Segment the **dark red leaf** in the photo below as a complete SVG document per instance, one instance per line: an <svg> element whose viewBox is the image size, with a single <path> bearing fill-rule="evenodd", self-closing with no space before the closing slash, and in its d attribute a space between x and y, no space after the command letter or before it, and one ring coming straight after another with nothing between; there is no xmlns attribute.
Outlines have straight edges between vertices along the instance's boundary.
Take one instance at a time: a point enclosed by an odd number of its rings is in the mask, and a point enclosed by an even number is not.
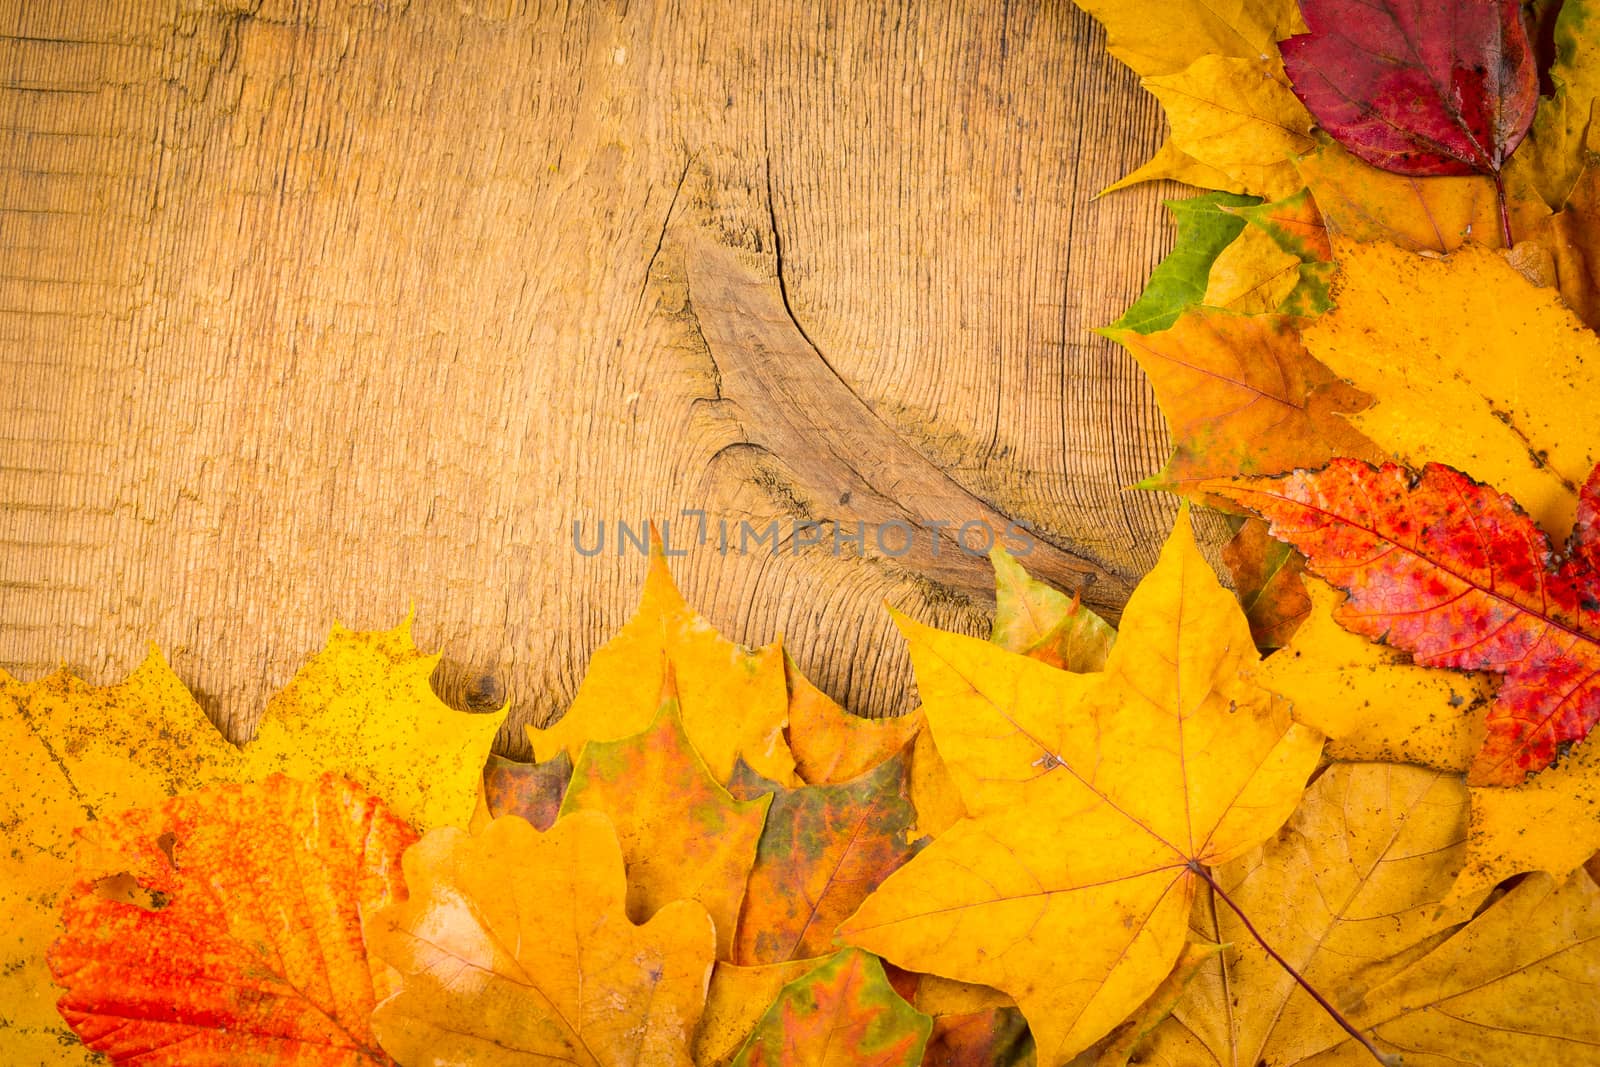
<svg viewBox="0 0 1600 1067"><path fill-rule="evenodd" d="M1489 714L1488 734L1469 774L1474 785L1511 785L1552 762L1567 744L1583 739L1600 717L1600 466L1582 489L1576 527L1566 557L1558 560L1547 536L1513 500L1448 467L1429 465L1418 476L1392 463L1377 468L1355 460L1337 460L1321 471L1298 471L1281 478L1212 480L1203 490L1237 501L1269 520L1274 536L1292 543L1308 556L1311 570L1351 594L1336 616L1349 629L1408 651L1420 665L1496 671L1503 679Z"/></svg>
<svg viewBox="0 0 1600 1067"><path fill-rule="evenodd" d="M1311 32L1284 40L1279 46L1295 92L1324 129L1358 157L1385 170L1413 176L1496 174L1530 128L1538 96L1536 66L1515 0L1301 0L1302 13Z"/></svg>

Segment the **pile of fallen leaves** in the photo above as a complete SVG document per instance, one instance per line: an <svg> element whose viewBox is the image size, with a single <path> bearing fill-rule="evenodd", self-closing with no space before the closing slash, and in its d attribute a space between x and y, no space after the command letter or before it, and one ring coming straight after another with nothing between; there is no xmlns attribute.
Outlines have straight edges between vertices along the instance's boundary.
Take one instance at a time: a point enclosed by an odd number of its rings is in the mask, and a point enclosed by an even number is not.
<svg viewBox="0 0 1600 1067"><path fill-rule="evenodd" d="M96 688L62 673L28 684L0 675L0 739L14 787L0 795L0 1050L6 1063L230 1064L997 1064L1090 1065L1600 1064L1600 747L1583 739L1600 716L1600 438L1590 399L1600 366L1600 125L1600 20L1586 0L1303 0L1080 0L1168 110L1172 140L1128 181L1167 176L1218 191L1174 204L1179 241L1135 306L1108 330L1148 371L1175 440L1172 459L1146 483L1234 515L1227 589L1195 546L1186 512L1115 629L996 550L997 614L989 642L903 619L924 707L898 720L854 718L805 679L777 644L751 650L724 640L682 600L657 553L635 618L596 655L570 710L549 729L529 729L533 763L490 755L503 715L465 715L439 703L407 625L383 634L338 631L272 703L246 746L227 744L156 652L122 684Z"/></svg>

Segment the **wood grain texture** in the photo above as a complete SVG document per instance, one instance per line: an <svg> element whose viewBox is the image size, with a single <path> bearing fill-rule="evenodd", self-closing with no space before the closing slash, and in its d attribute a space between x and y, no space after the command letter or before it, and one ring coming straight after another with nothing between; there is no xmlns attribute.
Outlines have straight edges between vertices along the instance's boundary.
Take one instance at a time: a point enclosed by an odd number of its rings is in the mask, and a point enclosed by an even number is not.
<svg viewBox="0 0 1600 1067"><path fill-rule="evenodd" d="M415 605L419 643L445 649L440 691L469 707L513 701L515 724L560 713L592 652L630 614L645 565L636 553L578 553L573 532L704 508L710 522L1026 519L1041 534L1044 569L1113 614L1155 554L1175 512L1171 500L1122 489L1161 465L1167 441L1149 389L1132 360L1089 331L1126 307L1171 239L1154 187L1090 199L1159 144L1159 114L1086 17L1061 2L763 4L754 0L524 3L519 0L0 0L0 666L30 677L64 662L96 681L120 677L156 640L231 736L247 736L264 701L321 642L329 622L386 627ZM880 606L885 599L934 624L981 631L992 603L986 570L963 558L833 556L827 547L721 556L714 544L693 547L674 567L687 594L728 635L753 643L780 635L821 687L867 714L900 711L911 701L909 663Z"/></svg>

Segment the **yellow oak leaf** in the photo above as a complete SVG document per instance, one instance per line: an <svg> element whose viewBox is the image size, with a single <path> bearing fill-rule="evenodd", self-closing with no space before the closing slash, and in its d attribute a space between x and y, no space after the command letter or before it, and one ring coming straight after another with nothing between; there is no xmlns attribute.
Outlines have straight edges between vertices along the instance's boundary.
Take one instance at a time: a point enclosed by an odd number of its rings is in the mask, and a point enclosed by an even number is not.
<svg viewBox="0 0 1600 1067"><path fill-rule="evenodd" d="M772 795L739 802L712 776L690 744L680 720L679 705L670 676L655 719L642 733L613 742L589 741L575 767L560 810L561 815L594 810L608 816L620 844L628 878L627 911L630 920L642 923L675 900L692 899L704 905L716 926L718 959L730 959L742 901Z"/></svg>
<svg viewBox="0 0 1600 1067"><path fill-rule="evenodd" d="M786 654L784 660L789 699L787 737L798 778L807 785L829 785L849 782L898 754L923 725L920 708L901 716L869 719L850 713L815 686Z"/></svg>
<svg viewBox="0 0 1600 1067"><path fill-rule="evenodd" d="M1221 172L1229 180L1220 188L1277 199L1297 191L1302 184L1291 160L1316 146L1310 135L1312 119L1292 93L1275 58L1270 60L1204 54L1180 72L1144 77L1142 84L1160 100L1171 124L1171 143L1186 157Z"/></svg>
<svg viewBox="0 0 1600 1067"><path fill-rule="evenodd" d="M798 785L793 756L784 737L789 701L782 648L776 643L752 651L725 639L684 601L670 575L658 538L653 543L647 578L637 613L611 641L596 651L570 708L561 719L545 729L526 728L537 761L551 758L562 748L576 761L586 741L612 741L639 733L652 722L669 665L675 674L683 723L690 741L720 783L730 782L738 758L763 777L783 785Z"/></svg>
<svg viewBox="0 0 1600 1067"><path fill-rule="evenodd" d="M1212 55L1246 58L1264 58L1276 55L1276 41L1305 29L1295 0L1077 0L1077 5L1105 26L1109 52L1141 75L1179 73L1201 56Z"/></svg>
<svg viewBox="0 0 1600 1067"><path fill-rule="evenodd" d="M1510 875L1539 870L1563 879L1579 870L1600 848L1600 745L1587 743L1574 746L1566 760L1513 788L1471 788L1471 824L1466 866L1454 891L1454 898L1471 900Z"/></svg>
<svg viewBox="0 0 1600 1067"><path fill-rule="evenodd" d="M1219 886L1269 944L1312 985L1347 1012L1369 990L1392 977L1438 945L1456 920L1440 913L1440 905L1463 862L1467 790L1458 776L1399 764L1335 764L1314 783L1282 833L1213 873ZM1209 888L1202 890L1190 921L1195 938L1229 946L1190 983L1169 1020L1157 1028L1133 1062L1183 1063L1192 1067L1304 1063L1346 1042L1347 1034L1265 950L1232 909ZM1374 1063L1368 1053L1352 1045L1351 1051Z"/></svg>
<svg viewBox="0 0 1600 1067"><path fill-rule="evenodd" d="M1344 596L1318 579L1305 582L1312 609L1287 646L1266 659L1254 673L1259 683L1291 700L1293 718L1325 734L1329 756L1344 760L1384 760L1413 763L1464 773L1481 745L1485 731L1484 715L1495 691L1491 675L1438 670L1412 665L1403 654L1345 629L1335 621L1334 612Z"/></svg>
<svg viewBox="0 0 1600 1067"><path fill-rule="evenodd" d="M1387 244L1340 242L1336 257L1341 267L1334 284L1336 309L1316 319L1303 335L1307 349L1329 369L1378 399L1372 407L1351 417L1357 427L1399 461L1418 469L1428 460L1448 464L1514 497L1545 529L1562 538L1573 526L1578 489L1600 456L1600 423L1591 416L1595 368L1600 366L1600 340L1549 290L1535 288L1492 250L1466 245L1444 258L1417 255Z"/></svg>
<svg viewBox="0 0 1600 1067"><path fill-rule="evenodd" d="M1285 702L1251 682L1245 672L1258 661L1244 616L1197 551L1185 513L1153 570L1133 593L1104 673L1070 674L973 639L899 620L909 641L927 718L969 815L887 879L840 930L845 939L904 967L998 988L1015 999L1033 1030L1041 1063L1061 1064L1108 1032L1157 990L1180 956L1200 865L1223 863L1270 836L1292 811L1321 752L1320 736L1290 720Z"/></svg>
<svg viewBox="0 0 1600 1067"><path fill-rule="evenodd" d="M57 989L44 962L47 947L61 932L57 904L77 876L73 830L131 808L155 807L175 794L245 777L240 752L220 735L159 653L153 649L141 665L119 684L95 687L63 671L25 684L0 671L0 745L8 755L9 788L0 797L0 824L5 827L6 848L0 856L0 1043L9 1063L93 1063L56 1011Z"/></svg>
<svg viewBox="0 0 1600 1067"><path fill-rule="evenodd" d="M324 649L307 662L284 689L270 700L254 739L243 748L246 765L253 779L278 773L309 779L327 770L344 775L383 799L395 812L421 830L446 825L467 826L477 805L484 765L506 713L470 714L451 709L435 695L429 681L440 656L422 653L414 646L409 618L390 631L354 632L335 626Z"/></svg>
<svg viewBox="0 0 1600 1067"><path fill-rule="evenodd" d="M450 827L430 832L404 855L403 866L409 899L382 911L374 921L368 941L378 956L400 972L402 988L374 1010L372 1024L384 1049L402 1064L469 1063L484 1065L554 1062L600 1067L642 1064L689 1065L692 1036L702 1011L715 951L715 929L704 907L690 900L670 903L641 927L627 921L622 853L609 821L597 811L563 816L544 834L514 815L496 819L476 838Z"/></svg>

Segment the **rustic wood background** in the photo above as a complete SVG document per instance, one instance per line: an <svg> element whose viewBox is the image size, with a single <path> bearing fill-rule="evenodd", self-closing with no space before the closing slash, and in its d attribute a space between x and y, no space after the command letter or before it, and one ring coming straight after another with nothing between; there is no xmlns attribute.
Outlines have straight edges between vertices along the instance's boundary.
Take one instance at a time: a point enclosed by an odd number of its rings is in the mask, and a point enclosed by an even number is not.
<svg viewBox="0 0 1600 1067"><path fill-rule="evenodd" d="M1154 151L1162 132L1157 106L1106 52L1097 26L1067 2L664 0L0 0L0 512L0 666L29 678L65 663L91 680L114 681L157 641L218 722L238 739L337 619L357 628L392 626L414 603L419 644L444 649L439 691L465 707L514 703L514 723L554 716L573 694L588 656L630 614L645 566L637 554L579 555L572 530L704 508L712 523L1019 517L1049 539L1028 562L1114 615L1170 527L1172 500L1122 489L1161 464L1167 441L1152 395L1131 357L1088 331L1121 313L1171 242L1158 186L1091 198ZM983 630L992 604L987 566L952 552L860 560L819 550L721 557L712 544L675 563L684 590L725 633L753 644L779 635L821 687L866 714L899 711L910 701L909 663L879 604L885 599L937 624Z"/></svg>

